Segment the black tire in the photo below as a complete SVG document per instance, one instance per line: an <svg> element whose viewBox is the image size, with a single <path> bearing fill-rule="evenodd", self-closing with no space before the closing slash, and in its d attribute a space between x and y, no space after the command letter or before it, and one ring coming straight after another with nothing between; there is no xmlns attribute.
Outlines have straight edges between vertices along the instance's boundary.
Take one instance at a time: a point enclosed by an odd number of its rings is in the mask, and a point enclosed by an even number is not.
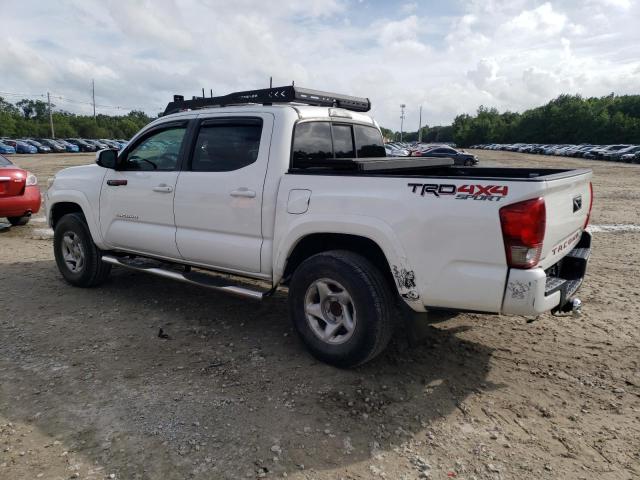
<svg viewBox="0 0 640 480"><path fill-rule="evenodd" d="M22 226L26 225L29 221L30 220L30 216L28 215L24 215L26 216L14 217L8 217L8 220L12 226Z"/></svg>
<svg viewBox="0 0 640 480"><path fill-rule="evenodd" d="M354 367L372 359L383 351L390 341L394 330L393 315L395 304L395 297L382 273L368 259L349 251L333 250L314 255L306 260L295 270L289 286L289 314L299 335L312 354L321 361L342 368ZM314 283L323 279L333 281L343 286L351 298L356 320L351 336L344 343L332 344L321 339L314 331L305 311L305 304L308 292Z"/></svg>
<svg viewBox="0 0 640 480"><path fill-rule="evenodd" d="M94 243L84 216L80 213L72 213L64 216L57 223L54 233L54 253L57 265L65 280L72 285L85 288L101 285L108 277L111 270L111 264L107 264L101 261L102 253ZM67 233L75 238L84 256L82 266L74 272L64 259L63 247Z"/></svg>

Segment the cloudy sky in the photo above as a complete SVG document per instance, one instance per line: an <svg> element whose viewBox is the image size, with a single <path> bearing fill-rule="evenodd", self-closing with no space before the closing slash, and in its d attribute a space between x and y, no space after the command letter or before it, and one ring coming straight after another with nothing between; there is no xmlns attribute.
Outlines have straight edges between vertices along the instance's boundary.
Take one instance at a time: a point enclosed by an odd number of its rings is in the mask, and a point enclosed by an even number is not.
<svg viewBox="0 0 640 480"><path fill-rule="evenodd" d="M417 129L419 107L423 106L423 121L431 125L448 123L459 113L472 112L481 104L517 111L539 105L562 93L593 95L640 93L640 0L582 0L552 1L514 0L389 1L375 0L233 0L60 0L53 3L33 0L0 0L3 22L0 37L0 95L12 101L21 97L9 94L41 94L50 90L58 107L75 112L90 111L91 80L95 78L97 111L107 113L125 112L132 107L154 115L163 109L174 93L196 95L202 87L220 94L268 86L269 75L277 86L295 80L297 85L372 98L374 114L382 125L399 130L400 103L407 104L405 129Z"/></svg>

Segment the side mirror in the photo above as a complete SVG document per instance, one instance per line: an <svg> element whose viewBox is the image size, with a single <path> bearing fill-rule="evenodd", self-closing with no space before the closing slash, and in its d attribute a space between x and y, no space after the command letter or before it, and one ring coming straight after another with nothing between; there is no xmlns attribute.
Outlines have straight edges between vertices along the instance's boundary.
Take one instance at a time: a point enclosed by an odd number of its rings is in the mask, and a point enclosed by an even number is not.
<svg viewBox="0 0 640 480"><path fill-rule="evenodd" d="M104 168L112 169L116 169L117 163L118 152L113 149L105 149L97 152L96 157L96 163L100 166Z"/></svg>

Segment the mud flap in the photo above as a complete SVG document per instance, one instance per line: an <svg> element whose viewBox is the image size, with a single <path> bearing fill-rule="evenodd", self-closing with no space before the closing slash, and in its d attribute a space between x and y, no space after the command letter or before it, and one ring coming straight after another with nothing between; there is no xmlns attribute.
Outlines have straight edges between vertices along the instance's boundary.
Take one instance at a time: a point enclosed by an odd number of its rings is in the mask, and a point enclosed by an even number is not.
<svg viewBox="0 0 640 480"><path fill-rule="evenodd" d="M416 312L409 307L403 302L401 302L400 314L402 318L403 328L408 346L409 348L413 348L424 343L424 340L429 336L430 328L430 318L428 312Z"/></svg>

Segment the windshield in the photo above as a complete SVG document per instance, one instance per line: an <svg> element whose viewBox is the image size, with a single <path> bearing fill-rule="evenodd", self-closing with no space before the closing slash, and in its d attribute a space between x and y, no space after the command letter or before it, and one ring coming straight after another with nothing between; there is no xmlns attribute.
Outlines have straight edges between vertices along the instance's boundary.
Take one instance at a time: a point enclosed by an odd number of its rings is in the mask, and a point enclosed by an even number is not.
<svg viewBox="0 0 640 480"><path fill-rule="evenodd" d="M13 164L5 157L1 155L0 156L0 166L8 166Z"/></svg>

